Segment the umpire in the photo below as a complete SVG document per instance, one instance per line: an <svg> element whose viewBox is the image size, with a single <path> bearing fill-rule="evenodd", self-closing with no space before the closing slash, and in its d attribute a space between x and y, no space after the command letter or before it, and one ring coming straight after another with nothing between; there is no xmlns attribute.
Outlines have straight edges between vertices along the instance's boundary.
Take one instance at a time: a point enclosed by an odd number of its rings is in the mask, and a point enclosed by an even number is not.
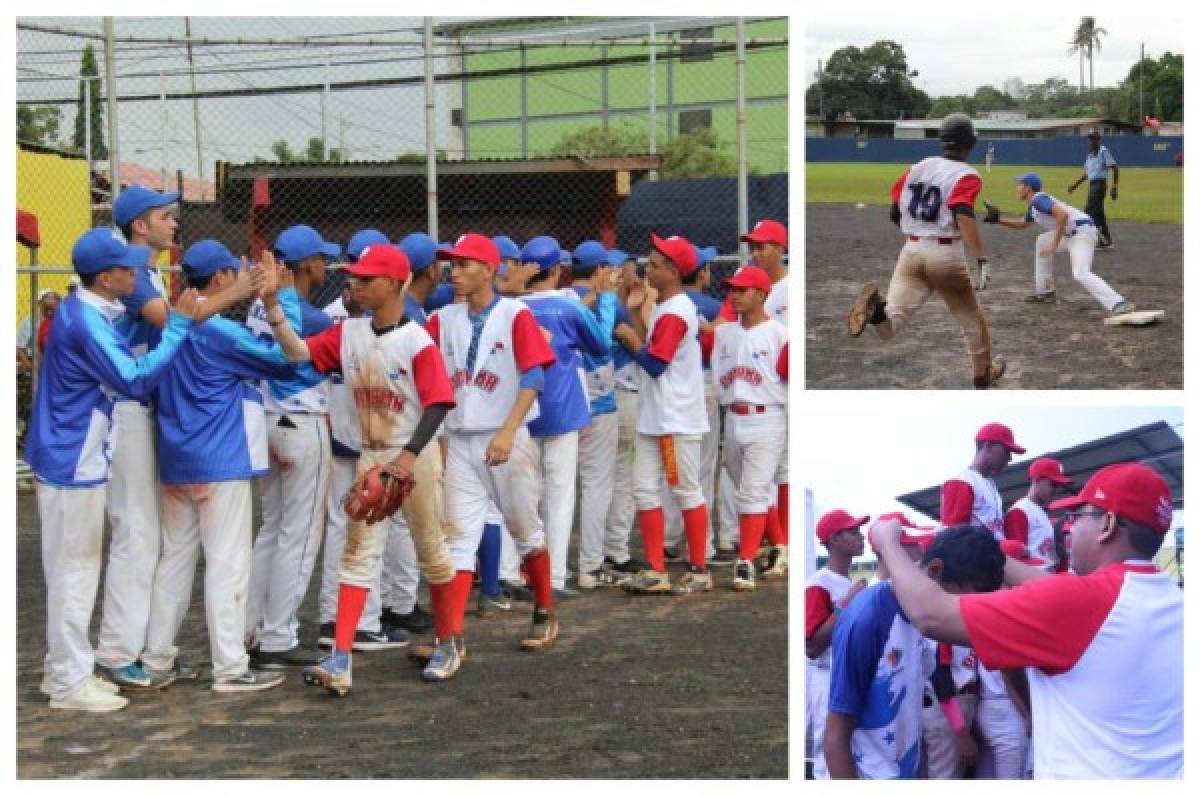
<svg viewBox="0 0 1200 796"><path fill-rule="evenodd" d="M1096 248L1099 250L1112 249L1113 243L1104 208L1108 169L1112 170L1111 200L1116 201L1118 196L1119 167L1107 147L1100 144L1100 133L1095 127L1088 132L1089 151L1085 159L1084 172L1068 189L1069 194L1087 179L1089 184L1088 195L1085 211L1095 222L1100 232L1100 240Z"/></svg>

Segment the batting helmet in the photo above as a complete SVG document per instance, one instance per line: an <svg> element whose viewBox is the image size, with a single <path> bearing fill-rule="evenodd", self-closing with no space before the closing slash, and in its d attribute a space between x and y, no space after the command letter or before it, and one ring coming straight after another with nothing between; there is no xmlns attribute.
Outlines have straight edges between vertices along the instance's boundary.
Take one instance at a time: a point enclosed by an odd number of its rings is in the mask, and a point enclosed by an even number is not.
<svg viewBox="0 0 1200 796"><path fill-rule="evenodd" d="M550 236L538 236L527 242L521 252L521 263L536 263L541 271L546 271L561 263L561 249L557 240Z"/></svg>
<svg viewBox="0 0 1200 796"><path fill-rule="evenodd" d="M977 139L974 127L970 118L965 113L953 113L948 115L942 120L939 130L939 138L944 148L962 148L969 149L975 145Z"/></svg>

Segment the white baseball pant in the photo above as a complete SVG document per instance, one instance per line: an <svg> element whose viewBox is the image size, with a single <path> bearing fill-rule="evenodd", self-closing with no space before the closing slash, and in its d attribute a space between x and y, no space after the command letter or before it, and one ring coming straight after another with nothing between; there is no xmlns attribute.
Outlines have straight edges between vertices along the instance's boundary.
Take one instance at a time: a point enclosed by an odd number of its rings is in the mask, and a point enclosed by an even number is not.
<svg viewBox="0 0 1200 796"><path fill-rule="evenodd" d="M319 620L322 624L335 622L338 594L337 575L345 543L347 519L342 503L344 497L354 483L357 457L345 457L333 455L332 459L330 485L326 506L326 520L322 566L322 576L318 600ZM381 631L379 618L382 610L380 589L376 587L371 589L367 596L362 615L356 630L374 633Z"/></svg>
<svg viewBox="0 0 1200 796"><path fill-rule="evenodd" d="M736 487L724 463L724 453L718 476L717 499L718 522L717 527L717 537L719 545L731 549L736 549L740 538L740 531L735 493Z"/></svg>
<svg viewBox="0 0 1200 796"><path fill-rule="evenodd" d="M246 598L251 566L252 488L249 479L209 483L163 485L163 554L155 578L147 645L142 663L154 672L171 670L179 650L175 643L191 600L194 575L202 546L205 558L204 601L215 682L239 676L247 670L250 662L244 645Z"/></svg>
<svg viewBox="0 0 1200 796"><path fill-rule="evenodd" d="M824 755L824 738L827 716L831 671L810 663L807 664L808 682L807 700L809 721L811 726L814 766L814 779L830 779Z"/></svg>
<svg viewBox="0 0 1200 796"><path fill-rule="evenodd" d="M101 623L96 650L96 659L101 665L117 668L132 664L145 648L150 610L150 597L160 553L162 536L156 448L156 426L153 411L135 401L121 400L114 403L113 416L114 428L111 476L107 487L106 508L111 530Z"/></svg>
<svg viewBox="0 0 1200 796"><path fill-rule="evenodd" d="M1095 226L1086 225L1078 228L1073 236L1064 236L1054 253L1066 251L1070 258L1072 273L1076 281L1096 300L1109 312L1122 301L1123 297L1111 288L1106 281L1092 272L1093 259L1099 234ZM1046 293L1054 290L1053 255L1041 256L1041 250L1052 243L1055 235L1054 231L1046 231L1037 237L1035 245L1035 292Z"/></svg>
<svg viewBox="0 0 1200 796"><path fill-rule="evenodd" d="M613 494L606 518L606 532L605 555L622 564L629 559L629 541L635 514L633 490L634 441L636 437L636 429L638 392L617 387L615 391L617 406L617 442L615 472L613 482Z"/></svg>
<svg viewBox="0 0 1200 796"><path fill-rule="evenodd" d="M981 742L977 779L1022 779L1025 772L1029 740L1024 719L1009 697L985 697L980 700L977 715L977 721Z"/></svg>
<svg viewBox="0 0 1200 796"><path fill-rule="evenodd" d="M105 490L103 486L84 488L62 488L37 481L35 486L39 514L43 571L46 584L46 635L47 651L44 661L45 679L51 700L63 699L85 685L93 673L95 658L88 635L101 573L104 521Z"/></svg>
<svg viewBox="0 0 1200 796"><path fill-rule="evenodd" d="M543 490L539 506L539 513L543 526L550 560L552 588L564 589L566 579L568 550L575 509L575 478L578 466L579 431L544 437L533 437L541 460Z"/></svg>
<svg viewBox="0 0 1200 796"><path fill-rule="evenodd" d="M380 588L380 597L383 605L398 613L405 614L411 612L416 605L420 576L417 552L412 533L402 510L392 516L387 540L383 554ZM444 527L443 536L447 533ZM442 521L444 525L444 510Z"/></svg>
<svg viewBox="0 0 1200 796"><path fill-rule="evenodd" d="M965 768L959 756L955 730L951 727L939 703L932 693L932 689L927 689L927 697L933 703L922 711L922 734L926 765L926 775L928 779L962 779L965 773ZM967 728L970 729L975 718L978 699L977 695L968 693L957 695L960 710Z"/></svg>
<svg viewBox="0 0 1200 796"><path fill-rule="evenodd" d="M578 472L579 478L580 528L579 573L591 572L602 567L605 554L613 550L619 554L623 547L618 537L610 545L607 518L613 497L618 439L618 413L611 412L593 416L590 424L579 432Z"/></svg>
<svg viewBox="0 0 1200 796"><path fill-rule="evenodd" d="M263 521L255 542L246 619L246 635L257 640L264 652L285 652L298 644L298 611L308 587L320 546L325 519L324 514L332 465L331 446L327 415L296 413L285 415L266 413L272 471L262 479L262 501ZM280 426L281 419L286 416L295 427Z"/></svg>
<svg viewBox="0 0 1200 796"><path fill-rule="evenodd" d="M677 475L675 484L669 484L677 506L683 511L703 505L705 499L700 480L700 463L703 440L700 434L650 435L638 432L635 439L634 484L634 499L639 512L662 507L662 486L668 482L667 469L672 468ZM674 453L674 462L664 463L660 439L665 436L670 437Z"/></svg>
<svg viewBox="0 0 1200 796"><path fill-rule="evenodd" d="M763 414L738 415L731 411L726 416L724 451L725 463L735 487L735 500L738 514L765 514L776 501L776 479L786 444L787 421L784 406L769 406Z"/></svg>
<svg viewBox="0 0 1200 796"><path fill-rule="evenodd" d="M509 459L503 464L489 466L485 461L485 453L495 435L496 431L448 433L449 444L445 480L446 515L456 534L449 545L456 571L473 571L476 566L476 556L488 513L489 498L500 511L521 559L546 547L546 541L538 509L542 491L541 470L538 449L523 425L515 434Z"/></svg>
<svg viewBox="0 0 1200 796"><path fill-rule="evenodd" d="M702 440L699 465L699 477L706 505L713 507L716 482L716 473L721 439L720 422L720 407L716 397L711 372L707 370L704 374L705 394L705 407L709 423L709 431L702 435ZM669 489L664 485L663 505L665 512L665 547L678 548L684 540L684 532L682 516ZM707 545L706 558L711 558L715 551L713 540L712 519L710 515L710 526Z"/></svg>
<svg viewBox="0 0 1200 796"><path fill-rule="evenodd" d="M501 554L499 568L499 576L501 580L517 582L521 580L520 570L521 560L517 552L515 543L504 522L503 515L493 501L489 499L488 508L484 525L495 525L500 528L501 546Z"/></svg>

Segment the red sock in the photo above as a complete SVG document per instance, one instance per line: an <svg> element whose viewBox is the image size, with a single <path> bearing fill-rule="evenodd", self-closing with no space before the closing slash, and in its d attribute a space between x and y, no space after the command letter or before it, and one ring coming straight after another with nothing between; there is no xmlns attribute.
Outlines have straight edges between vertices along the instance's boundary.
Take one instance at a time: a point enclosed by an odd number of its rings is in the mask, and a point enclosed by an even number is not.
<svg viewBox="0 0 1200 796"><path fill-rule="evenodd" d="M542 549L534 553L527 555L524 559L524 565L527 573L529 586L535 597L535 606L549 610L553 608L553 599L549 557L547 550Z"/></svg>
<svg viewBox="0 0 1200 796"><path fill-rule="evenodd" d="M690 563L702 571L707 571L706 559L709 528L709 521L707 505L702 503L698 506L682 511L686 538L688 543Z"/></svg>
<svg viewBox="0 0 1200 796"><path fill-rule="evenodd" d="M643 539L644 551L648 562L653 570L661 573L666 571L664 549L665 527L665 519L662 507L638 511L638 517Z"/></svg>
<svg viewBox="0 0 1200 796"><path fill-rule="evenodd" d="M459 570L451 584L451 591L453 598L452 607L448 615L449 623L448 631L451 636L462 636L464 632L464 622L471 589L474 578L474 572L467 570Z"/></svg>
<svg viewBox="0 0 1200 796"><path fill-rule="evenodd" d="M369 589L344 583L339 585L335 632L335 650L340 651L351 651L358 624L362 614Z"/></svg>
<svg viewBox="0 0 1200 796"><path fill-rule="evenodd" d="M789 536L788 505L789 507L789 487L787 483L783 483L778 486L778 500L777 504L779 517L780 526L782 531L782 544L787 545Z"/></svg>
<svg viewBox="0 0 1200 796"><path fill-rule="evenodd" d="M739 559L752 561L757 554L765 529L767 521L767 514L739 514Z"/></svg>
<svg viewBox="0 0 1200 796"><path fill-rule="evenodd" d="M454 623L450 616L453 605L453 598L451 592L454 587L454 579L444 584L429 584L430 595L434 618L434 626L435 636L439 639L449 638L453 635L452 631Z"/></svg>
<svg viewBox="0 0 1200 796"><path fill-rule="evenodd" d="M770 544L775 545L782 545L787 543L781 527L779 513L777 507L773 506L768 509L766 516L766 522L765 535Z"/></svg>

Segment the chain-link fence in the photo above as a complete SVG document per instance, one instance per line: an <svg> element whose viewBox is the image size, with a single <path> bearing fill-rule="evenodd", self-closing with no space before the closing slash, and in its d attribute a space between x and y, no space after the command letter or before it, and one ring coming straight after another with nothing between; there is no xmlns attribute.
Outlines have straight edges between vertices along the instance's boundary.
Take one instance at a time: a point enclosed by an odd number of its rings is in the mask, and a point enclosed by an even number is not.
<svg viewBox="0 0 1200 796"><path fill-rule="evenodd" d="M306 222L342 245L360 228L375 227L395 240L420 229L448 241L469 230L508 235L519 242L548 233L569 249L589 237L644 257L650 231L683 235L726 255L713 266L712 293L739 261L738 234L761 217L787 219L788 18L681 17L533 18L261 18L21 17L17 24L17 207L36 218L37 241L17 242L18 265L68 266L71 243L89 226L110 223L113 186L142 185L181 192L179 249L210 236L253 258L289 225ZM16 323L28 322L38 289L65 293L70 271L40 272L36 285L24 268L18 278ZM337 296L336 279L315 300Z"/></svg>

